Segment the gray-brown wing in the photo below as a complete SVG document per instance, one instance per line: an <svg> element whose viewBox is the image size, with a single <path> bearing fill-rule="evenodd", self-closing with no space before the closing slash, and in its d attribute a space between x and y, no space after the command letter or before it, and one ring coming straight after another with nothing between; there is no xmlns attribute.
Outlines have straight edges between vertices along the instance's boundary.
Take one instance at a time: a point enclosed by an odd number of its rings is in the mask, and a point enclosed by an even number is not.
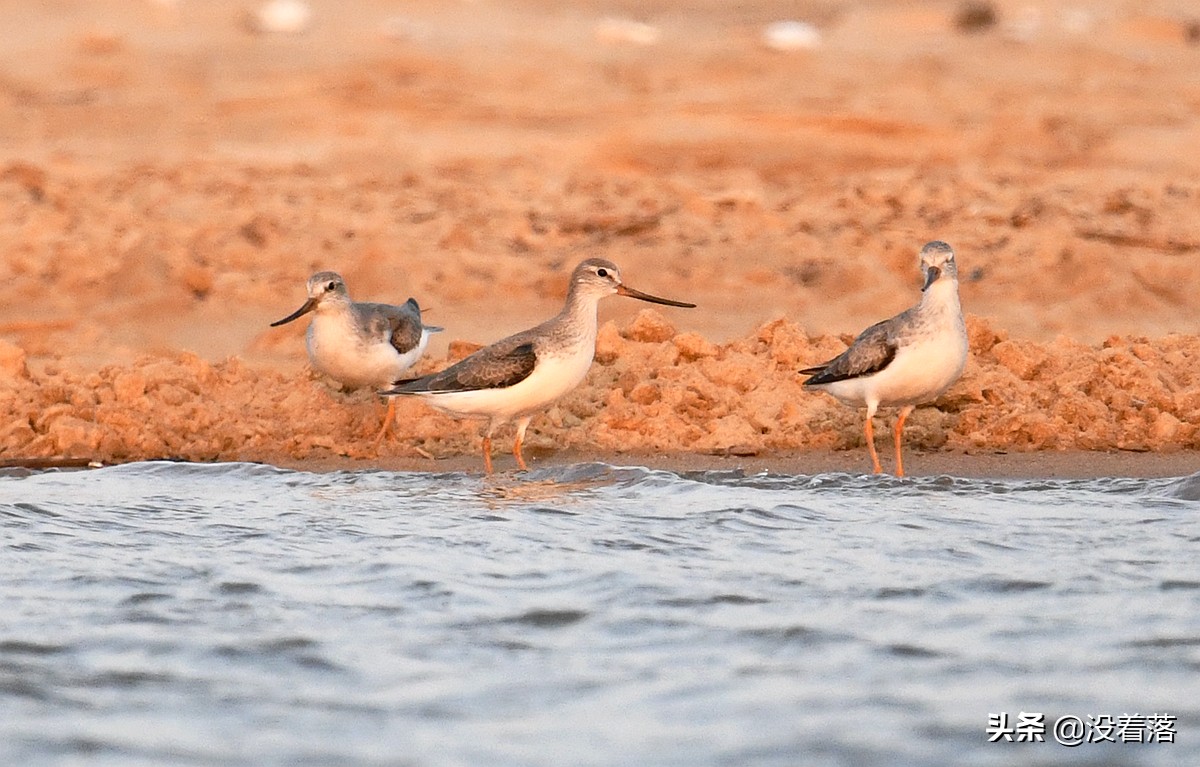
<svg viewBox="0 0 1200 767"><path fill-rule="evenodd" d="M419 306L415 299L409 298L402 306L396 306L387 304L369 303L356 304L355 308L364 320L364 324L368 327L372 337L387 337L394 348L401 354L407 353L419 345L424 327Z"/></svg>
<svg viewBox="0 0 1200 767"><path fill-rule="evenodd" d="M895 319L881 322L871 326L862 332L845 352L833 359L821 365L801 370L801 374L810 374L813 376L804 382L805 386L819 385L871 375L884 369L895 357L897 345L892 337L891 328Z"/></svg>
<svg viewBox="0 0 1200 767"><path fill-rule="evenodd" d="M481 349L442 371L415 379L397 382L387 393L402 394L464 391L510 387L528 377L535 367L537 359L533 343L517 336Z"/></svg>

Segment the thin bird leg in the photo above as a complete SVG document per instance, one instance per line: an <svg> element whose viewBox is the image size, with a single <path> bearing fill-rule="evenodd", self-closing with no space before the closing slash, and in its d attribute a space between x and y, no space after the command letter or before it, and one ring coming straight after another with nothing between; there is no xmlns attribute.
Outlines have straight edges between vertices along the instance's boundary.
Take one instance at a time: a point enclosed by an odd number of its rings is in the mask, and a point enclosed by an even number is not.
<svg viewBox="0 0 1200 767"><path fill-rule="evenodd" d="M896 477L905 477L902 458L902 433L905 421L913 410L913 406L908 406L901 409L894 430L894 439L896 458Z"/></svg>
<svg viewBox="0 0 1200 767"><path fill-rule="evenodd" d="M514 442L513 447L513 454L517 461L519 469L523 471L528 471L528 467L524 460L521 448L522 442L521 438L518 436Z"/></svg>
<svg viewBox="0 0 1200 767"><path fill-rule="evenodd" d="M395 397L387 397L387 408L381 428L374 441L374 448L377 452L381 443L385 436L391 429L394 418L395 410Z"/></svg>
<svg viewBox="0 0 1200 767"><path fill-rule="evenodd" d="M489 475L493 474L493 466L491 457L492 443L490 433L487 436L483 437L482 445L483 455L485 466L485 472Z"/></svg>
<svg viewBox="0 0 1200 767"><path fill-rule="evenodd" d="M872 422L872 414L869 412L865 422L865 437L873 465L873 473L878 474L882 473L882 469L874 443L874 432Z"/></svg>
<svg viewBox="0 0 1200 767"><path fill-rule="evenodd" d="M527 417L519 420L516 430L516 435L513 446L513 453L517 461L519 468L523 471L528 471L528 467L523 457L522 450L523 441L526 429L529 424L531 419Z"/></svg>

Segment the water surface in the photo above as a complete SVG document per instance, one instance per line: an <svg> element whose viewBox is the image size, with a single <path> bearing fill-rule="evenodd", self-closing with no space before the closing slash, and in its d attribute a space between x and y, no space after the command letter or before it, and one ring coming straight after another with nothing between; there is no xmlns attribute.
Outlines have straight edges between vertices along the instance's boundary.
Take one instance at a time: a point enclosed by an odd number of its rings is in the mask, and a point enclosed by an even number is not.
<svg viewBox="0 0 1200 767"><path fill-rule="evenodd" d="M585 464L493 479L464 474L365 472L313 474L247 464L142 463L91 471L0 474L0 765L824 765L1200 764L1200 475L1174 480L1033 481L684 473ZM1177 742L1056 744L1048 728L1042 743L988 743L989 714L1043 713L1048 724L1065 715L1170 715Z"/></svg>

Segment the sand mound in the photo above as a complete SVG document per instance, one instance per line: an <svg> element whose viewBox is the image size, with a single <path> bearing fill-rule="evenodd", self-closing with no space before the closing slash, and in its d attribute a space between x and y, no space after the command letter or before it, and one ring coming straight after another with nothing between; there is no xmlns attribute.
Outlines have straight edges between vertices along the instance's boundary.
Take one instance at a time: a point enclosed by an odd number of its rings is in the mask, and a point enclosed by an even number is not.
<svg viewBox="0 0 1200 767"><path fill-rule="evenodd" d="M0 344L0 366L7 383L0 394L0 458L74 457L113 462L158 458L279 461L330 456L372 457L371 441L385 409L371 392L342 393L300 368L294 376L250 368L235 358L214 364L188 353L146 358L80 375L54 363L32 373L19 346ZM533 449L756 454L774 450L839 449L862 445L862 412L846 408L826 395L802 391L798 368L838 354L847 339L809 335L787 319L772 320L744 339L718 345L692 332L679 332L656 310L644 310L626 325L604 324L598 341L596 363L584 384L532 424L528 441ZM908 444L929 449L972 451L1200 449L1200 338L1112 338L1094 347L1063 338L1048 344L1012 339L980 318L970 318L971 357L962 380L936 402L915 412L906 431ZM478 452L479 423L457 421L415 402L401 400L397 411L398 440L383 443L382 455L424 452L437 456Z"/></svg>

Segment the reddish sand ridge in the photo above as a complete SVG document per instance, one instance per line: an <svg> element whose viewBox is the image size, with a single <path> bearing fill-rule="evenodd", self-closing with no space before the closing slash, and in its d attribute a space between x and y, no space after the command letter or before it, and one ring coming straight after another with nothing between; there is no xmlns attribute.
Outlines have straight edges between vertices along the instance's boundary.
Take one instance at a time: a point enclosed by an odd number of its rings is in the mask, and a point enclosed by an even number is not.
<svg viewBox="0 0 1200 767"><path fill-rule="evenodd" d="M29 374L16 347L0 348L10 384L0 402L10 424L0 435L0 456L84 456L109 462L164 457L204 460L263 460L319 458L334 454L365 458L382 408L368 392L348 399L323 385L269 370L254 370L235 358L215 365L192 355L159 356L82 375L48 365L44 373ZM645 310L623 329L606 323L598 342L597 363L585 384L534 422L529 439L532 446L613 452L640 451L758 454L763 451L852 447L861 443L861 415L820 396L802 392L796 368L840 351L841 339L809 337L785 319L768 323L743 340L717 346L697 333L680 333L655 310ZM1200 449L1200 337L1175 335L1160 339L1114 339L1097 348L1064 339L1047 345L1011 340L982 320L970 321L972 358L963 380L933 406L916 410L906 434L910 445L967 451L1065 449L1106 450ZM478 424L457 422L416 402L402 401L397 410L401 442L384 446L384 455L425 453L436 457L478 451Z"/></svg>
<svg viewBox="0 0 1200 767"><path fill-rule="evenodd" d="M635 302L610 299L597 364L583 388L532 426L533 444L580 450L762 451L859 446L861 415L801 389L794 369L840 351L843 337L916 301L916 251L927 239L946 239L958 250L974 355L962 383L910 422L913 445L960 450L1199 449L1200 150L1200 53L1194 23L1167 4L1095 2L1065 13L1055 3L999 2L1000 26L972 35L954 29L954 3L691 3L592 3L566 10L545 2L316 3L309 33L278 38L246 32L239 3L80 2L10 8L0 53L0 415L0 459L72 455L118 461L149 457L297 459L357 452L380 408L368 394L343 396L305 378L302 330L265 327L295 307L312 270L338 269L359 301L418 297L447 331L432 349L425 369L444 365L449 340L487 342L558 311L570 266L588 255L614 259L635 287L701 304L697 311L639 315ZM406 439L384 449L445 455L475 450L474 430L409 403L401 421ZM762 24L788 15L816 22L824 39L815 51L776 53L758 43ZM598 19L634 13L661 29L661 42L648 47L597 41Z"/></svg>

